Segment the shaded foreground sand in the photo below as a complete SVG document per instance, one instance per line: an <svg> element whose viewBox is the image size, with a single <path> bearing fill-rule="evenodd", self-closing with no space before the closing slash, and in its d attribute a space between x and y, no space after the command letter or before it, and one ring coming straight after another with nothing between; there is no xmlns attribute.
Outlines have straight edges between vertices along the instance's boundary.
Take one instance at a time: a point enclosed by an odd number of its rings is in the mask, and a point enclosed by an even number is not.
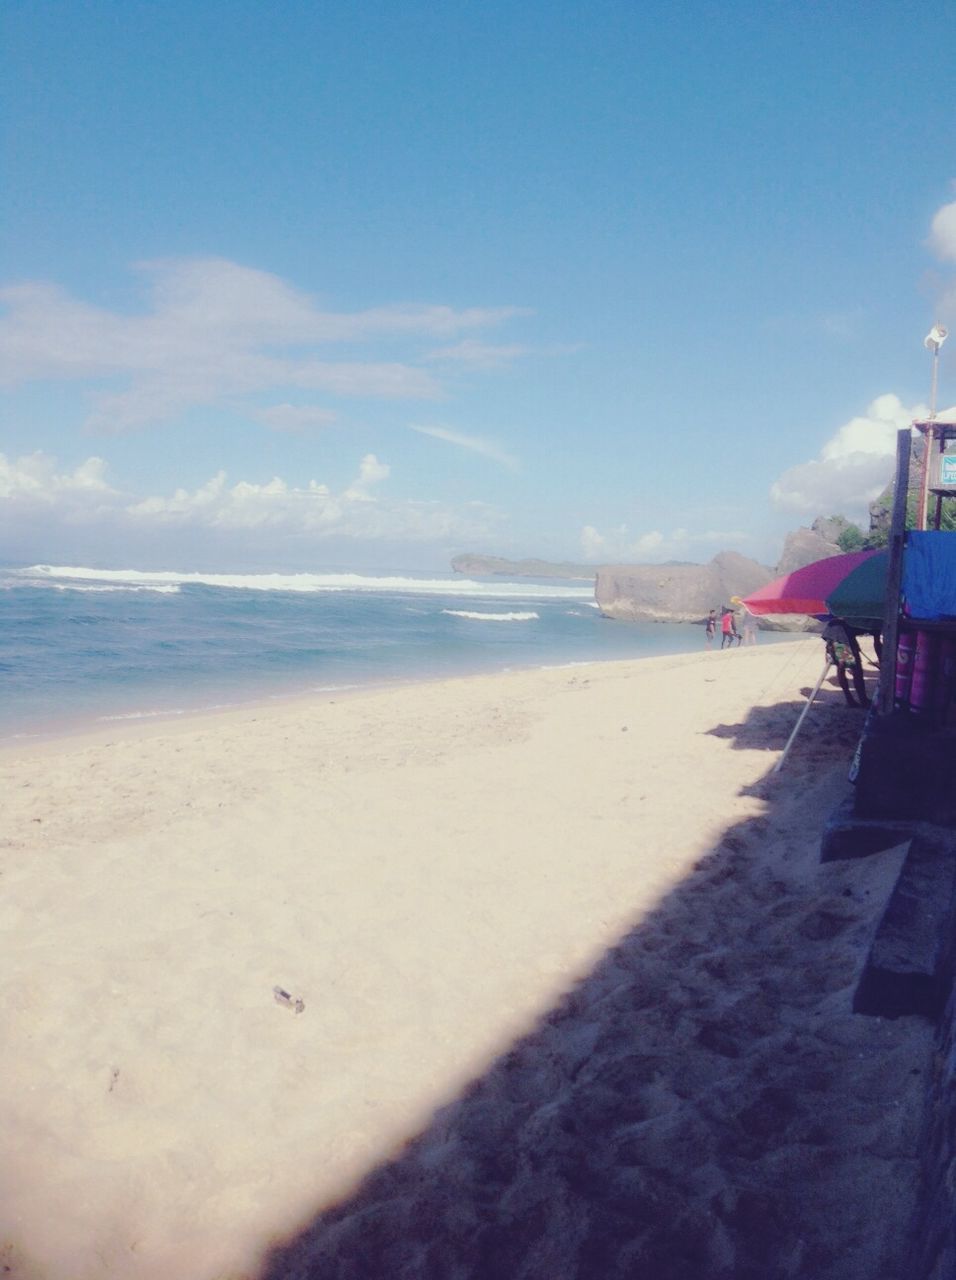
<svg viewBox="0 0 956 1280"><path fill-rule="evenodd" d="M819 828L841 794L861 719L831 689L821 698L783 775L765 777L823 660L817 639L769 647L463 680L301 702L53 743L0 755L5 810L0 838L5 956L0 985L6 1049L0 1096L3 1267L18 1280L282 1277L654 1277L849 1280L899 1275L914 1190L917 1123L931 1030L919 1021L855 1018L849 1003L871 933L900 866L901 850L849 865L819 866ZM300 1014L274 1000L275 985L305 1002Z"/></svg>

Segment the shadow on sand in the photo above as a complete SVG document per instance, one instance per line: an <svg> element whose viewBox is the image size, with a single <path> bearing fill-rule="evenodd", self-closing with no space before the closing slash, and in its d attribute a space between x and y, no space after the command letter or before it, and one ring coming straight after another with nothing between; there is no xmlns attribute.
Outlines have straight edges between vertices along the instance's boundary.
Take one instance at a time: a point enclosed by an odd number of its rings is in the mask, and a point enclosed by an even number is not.
<svg viewBox="0 0 956 1280"><path fill-rule="evenodd" d="M588 975L399 1153L369 1174L346 1200L322 1208L308 1226L269 1254L259 1280L624 1280L775 1280L792 1277L837 1280L905 1274L906 1229L915 1191L916 1126L929 1033L904 1020L893 1024L852 1015L850 1002L870 936L899 864L893 853L853 864L819 865L819 827L847 788L846 771L863 719L826 686L780 780L766 775L747 791L765 801L765 812L730 826L688 877L611 949ZM799 703L755 709L743 723L709 730L740 748L779 750L790 733Z"/></svg>

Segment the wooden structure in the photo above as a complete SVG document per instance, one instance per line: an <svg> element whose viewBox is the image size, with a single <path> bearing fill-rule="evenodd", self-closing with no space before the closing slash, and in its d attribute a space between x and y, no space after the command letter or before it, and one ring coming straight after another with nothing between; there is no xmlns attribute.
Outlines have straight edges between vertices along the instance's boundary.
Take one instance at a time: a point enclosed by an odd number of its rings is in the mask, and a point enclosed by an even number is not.
<svg viewBox="0 0 956 1280"><path fill-rule="evenodd" d="M921 471L920 498L917 510L916 529L923 530L929 527L938 530L940 525L944 500L956 496L956 454L947 452L947 446L956 440L956 423L939 421L932 418L927 420L914 422L913 427L923 436L924 446ZM944 459L951 459L953 464L953 479L948 483L944 482L944 471L948 473L950 469ZM933 521L929 520L929 507L930 497L935 499Z"/></svg>
<svg viewBox="0 0 956 1280"><path fill-rule="evenodd" d="M899 636L901 623L900 605L912 444L910 429L898 431L896 476L889 542L889 560L883 631L884 656L881 665L878 708L880 714L886 716L893 713ZM913 423L913 428L923 436L924 444L915 522L917 530L940 529L944 501L956 497L956 451L948 451L948 447L956 441L956 422L941 422L933 418ZM920 629L953 633L954 623L920 622ZM929 516L930 499L933 499L933 515Z"/></svg>
<svg viewBox="0 0 956 1280"><path fill-rule="evenodd" d="M911 434L908 429L898 431L895 490L888 547L889 557L883 631L883 659L880 666L880 678L878 708L880 715L889 715L893 712L899 630L899 606L902 578L902 568L911 453Z"/></svg>

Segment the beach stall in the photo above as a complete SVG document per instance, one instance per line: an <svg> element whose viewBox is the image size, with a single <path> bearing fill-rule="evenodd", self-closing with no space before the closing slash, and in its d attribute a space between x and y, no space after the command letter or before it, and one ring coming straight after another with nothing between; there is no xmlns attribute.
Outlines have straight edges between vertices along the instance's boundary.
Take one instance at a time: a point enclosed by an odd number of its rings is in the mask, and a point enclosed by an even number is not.
<svg viewBox="0 0 956 1280"><path fill-rule="evenodd" d="M856 648L856 661L862 661L854 635L860 631L879 636L882 627L889 558L887 551L865 550L825 558L802 567L771 582L740 602L753 615L802 615L824 621L838 620L850 629L844 638ZM772 772L780 771L811 707L835 661L835 649L828 644L822 670ZM840 680L845 684L845 671L840 668ZM862 696L862 678L858 674L859 690Z"/></svg>
<svg viewBox="0 0 956 1280"><path fill-rule="evenodd" d="M946 726L951 712L956 672L956 537L942 527L949 500L956 497L956 452L950 448L956 439L956 424L927 421L912 424L924 438L921 474L914 518L907 516L911 449L910 431L902 430L898 437L896 482L884 603L884 627L888 654L881 673L879 708L881 717L900 713L918 717L926 728Z"/></svg>
<svg viewBox="0 0 956 1280"><path fill-rule="evenodd" d="M956 824L956 803L949 780L956 751L954 716L956 693L956 535L945 529L950 499L956 497L956 424L931 421L912 424L924 440L921 474L913 496L910 486L912 432L905 428L898 433L894 506L886 561L882 624L883 644L879 692L874 713L868 717L858 755L855 812L866 819L901 818Z"/></svg>

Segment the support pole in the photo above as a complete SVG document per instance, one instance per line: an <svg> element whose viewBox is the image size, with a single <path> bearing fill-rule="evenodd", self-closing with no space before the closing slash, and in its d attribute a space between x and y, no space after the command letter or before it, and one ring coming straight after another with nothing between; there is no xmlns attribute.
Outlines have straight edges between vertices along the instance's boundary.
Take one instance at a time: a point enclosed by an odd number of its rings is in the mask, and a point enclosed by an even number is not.
<svg viewBox="0 0 956 1280"><path fill-rule="evenodd" d="M806 716L819 691L832 663L828 655L825 661L824 668L805 705L794 727L782 753L771 772L775 774L780 771L795 740Z"/></svg>
<svg viewBox="0 0 956 1280"><path fill-rule="evenodd" d="M926 425L920 480L919 501L916 516L916 528L921 531L926 529L927 521L930 477L934 462L936 433L934 424L931 420Z"/></svg>
<svg viewBox="0 0 956 1280"><path fill-rule="evenodd" d="M897 433L897 455L895 488L888 550L889 554L883 624L883 656L880 668L879 699L878 707L880 715L889 715L893 712L899 625L899 599L900 595L912 437L910 429L904 428Z"/></svg>
<svg viewBox="0 0 956 1280"><path fill-rule="evenodd" d="M946 335L943 330L943 337L932 343L933 356L931 386L929 422L924 437L924 448L922 462L919 505L917 513L916 528L921 531L927 528L927 519L928 495L931 471L934 462L935 426L938 377L939 352L940 346Z"/></svg>

